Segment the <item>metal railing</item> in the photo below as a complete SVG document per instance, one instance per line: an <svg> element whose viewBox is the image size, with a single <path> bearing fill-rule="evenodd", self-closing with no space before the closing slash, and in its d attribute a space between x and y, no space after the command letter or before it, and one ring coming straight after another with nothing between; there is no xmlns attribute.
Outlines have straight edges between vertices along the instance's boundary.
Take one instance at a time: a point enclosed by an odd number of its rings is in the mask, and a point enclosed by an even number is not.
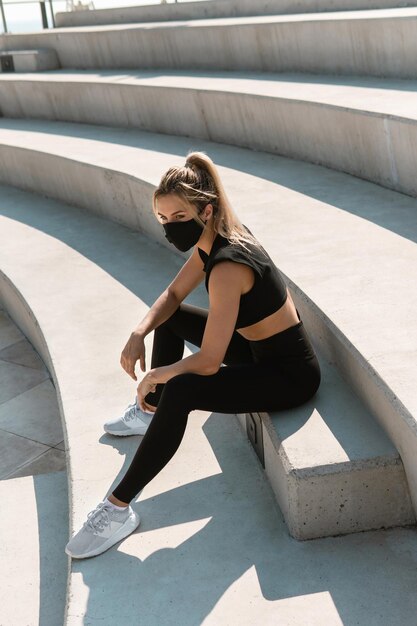
<svg viewBox="0 0 417 626"><path fill-rule="evenodd" d="M21 4L35 4L39 5L41 15L42 23L43 28L49 28L48 19L46 8L46 4L48 3L50 7L50 11L52 22L52 27L55 27L55 21L53 7L53 0L15 0L12 2L5 2L4 0L0 0L0 7L1 15L3 26L3 32L7 33L8 31L6 18L5 13L4 6L8 4L14 6Z"/></svg>
<svg viewBox="0 0 417 626"><path fill-rule="evenodd" d="M43 28L49 28L48 17L46 7L49 4L52 25L51 23L52 28L55 28L55 20L53 4L53 0L16 0L10 1L0 0L0 10L4 33L8 32L6 17L4 7L8 5L13 6L24 4L32 4L39 6ZM134 6L141 6L140 0ZM179 0L171 0L175 3L179 2ZM164 0L159 0L160 3L164 3Z"/></svg>

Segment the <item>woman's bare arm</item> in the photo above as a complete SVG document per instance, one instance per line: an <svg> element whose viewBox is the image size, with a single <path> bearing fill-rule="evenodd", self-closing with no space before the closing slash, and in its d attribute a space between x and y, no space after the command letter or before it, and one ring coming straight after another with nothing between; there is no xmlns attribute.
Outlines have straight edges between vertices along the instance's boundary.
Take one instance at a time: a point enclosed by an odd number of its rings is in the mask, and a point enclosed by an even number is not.
<svg viewBox="0 0 417 626"><path fill-rule="evenodd" d="M143 320L137 326L133 332L145 336L169 318L179 305L191 291L193 291L204 278L203 265L198 253L197 248L194 248L192 255L187 260L171 283L155 302Z"/></svg>
<svg viewBox="0 0 417 626"><path fill-rule="evenodd" d="M193 253L186 262L171 283L157 299L145 316L132 332L121 354L120 363L123 369L136 381L135 366L137 361L140 360L140 367L143 372L146 371L145 346L144 340L145 336L164 322L173 314L183 300L204 278L203 265L196 248Z"/></svg>
<svg viewBox="0 0 417 626"><path fill-rule="evenodd" d="M158 367L150 370L148 374L149 381L156 384L166 382L176 375L189 372L204 375L210 375L216 373L220 367L234 331L235 324L238 314L241 294L246 281L247 275L244 267L236 263L228 261L224 261L213 268L210 278L210 308L200 351L197 352L170 365Z"/></svg>
<svg viewBox="0 0 417 626"><path fill-rule="evenodd" d="M133 329L133 334L138 334L144 337L169 318L178 307L180 302L175 294L168 288L159 296L140 323Z"/></svg>

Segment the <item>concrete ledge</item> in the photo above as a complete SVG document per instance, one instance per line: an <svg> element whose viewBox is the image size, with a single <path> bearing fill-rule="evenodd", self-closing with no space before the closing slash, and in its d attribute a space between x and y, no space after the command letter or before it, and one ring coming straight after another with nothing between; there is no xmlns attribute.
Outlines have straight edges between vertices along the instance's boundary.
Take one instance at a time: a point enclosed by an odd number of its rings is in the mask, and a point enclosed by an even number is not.
<svg viewBox="0 0 417 626"><path fill-rule="evenodd" d="M0 191L1 216L0 275L0 302L42 357L53 379L63 424L68 467L69 535L85 520L88 511L106 494L112 480L121 472L120 454L110 443L115 439L103 432L103 422L118 414L135 392L136 386L120 368L119 356L129 331L148 310L148 304L137 296L138 291L144 293L146 299L155 299L171 279L172 267L181 264L175 255L148 241L142 236L76 209L4 186ZM74 623L77 612L73 607L82 607L83 594L77 591L78 565L66 555L69 569L65 624ZM116 440L126 454L133 442ZM159 271L155 273L155 256L159 259ZM20 255L23 248L31 249L29 255ZM149 335L146 341L149 356L151 348ZM87 309L94 312L93 316L84 314ZM107 445L100 445L102 435ZM35 272L38 281L32 280Z"/></svg>
<svg viewBox="0 0 417 626"><path fill-rule="evenodd" d="M52 70L59 68L59 63L55 50L46 48L34 50L14 50L0 51L0 73L11 72L30 72Z"/></svg>
<svg viewBox="0 0 417 626"><path fill-rule="evenodd" d="M335 369L322 357L320 362L324 384L310 401L294 410L271 413L260 413L255 425L261 428L264 451L264 466L291 535L299 540L346 534L360 531L412 524L416 521L402 462L397 450L366 408L352 393ZM246 432L246 415L238 415L241 426Z"/></svg>
<svg viewBox="0 0 417 626"><path fill-rule="evenodd" d="M141 527L121 544L96 558L67 563L71 569L64 621L57 619L52 606L63 594L50 594L64 577L50 555L62 560L64 546L49 534L51 517L65 529L66 504L50 496L51 485L44 480L23 484L17 493L24 500L25 512L16 521L7 507L1 507L3 592L7 597L1 608L0 623L33 624L34 609L40 601L45 623L78 626L98 622L106 626L119 625L122 605L124 622L134 624L139 613L144 624L166 624L169 605L169 623L182 625L257 624L303 625L308 614L311 626L340 625L346 621L390 626L398 622L412 626L417 607L414 590L417 580L413 558L417 546L415 527L321 539L303 546L290 537L267 484L233 417L194 411L182 444L169 466L144 491L135 505L142 516ZM125 340L125 325L137 320L135 306L140 305L139 290L146 299L162 286L164 269L176 266L175 256L158 249L161 266L155 273L155 248L142 236L104 222L74 208L5 187L1 188L0 266L23 284L52 348L56 370L60 377L67 418L72 420L70 458L74 468L71 519L80 524L85 514L136 446L138 441L121 442L102 434L102 421L123 403L132 388L119 384L127 379L116 363L121 342ZM24 564L36 562L37 553L28 549L27 536L39 522L45 530L40 536L44 568L39 589ZM25 583L31 586L24 603L9 610L10 590L19 596ZM11 485L1 493L5 499L16 499L16 489ZM86 279L94 282L92 289L79 290ZM22 533L16 546L11 541L16 530ZM86 306L95 313L95 317L85 315ZM64 313L72 322L62 326ZM50 280L33 280L34 273ZM75 406L79 380L81 393ZM13 570L5 569L9 557ZM184 601L191 592L193 603ZM82 349L74 350L76 338ZM70 394L70 384L77 390Z"/></svg>
<svg viewBox="0 0 417 626"><path fill-rule="evenodd" d="M19 34L7 34L0 36L0 46L3 50L45 46L56 49L62 68L161 68L239 70L279 72L288 71L319 73L370 75L400 78L416 78L417 39L416 34L417 8L397 9L250 17L140 24L130 24L51 29L43 32Z"/></svg>
<svg viewBox="0 0 417 626"><path fill-rule="evenodd" d="M415 222L416 200L342 174L305 163L199 140L198 149L206 150L215 161L241 218L261 240L285 276L301 316L320 350L339 371L391 439L403 460L412 497L417 501L417 437L415 385L415 359L413 351L417 302L413 279L417 262ZM2 118L0 138L0 170L3 181L75 204L143 232L165 246L169 246L149 210L151 193L164 170L176 163L181 165L189 148L197 148L196 144L183 138L84 125L8 119ZM401 323L398 324L399 306L402 302ZM380 287L390 284L389 291Z"/></svg>
<svg viewBox="0 0 417 626"><path fill-rule="evenodd" d="M165 287L182 264L179 257L137 233L73 207L7 187L0 190L0 299L22 329L35 343L36 348L46 352L65 425L68 460L70 534L84 521L87 513L118 479L139 442L140 438L116 438L103 433L103 422L118 414L137 386L120 368L119 355L130 331ZM84 624L83 616L117 625L121 606L114 607L114 594L124 599L124 618L133 623L138 609L148 624L166 613L166 604L157 612L162 597L178 596L178 558L191 567L190 583L197 570L199 580L194 582L201 596L213 587L218 617L219 583L229 587L234 574L219 575L220 568L225 567L223 541L234 564L246 545L241 571L247 570L248 551L253 549L257 564L264 558L270 562L271 530L286 535L273 501L249 447L234 425L233 416L207 416L195 410L180 449L167 467L141 492L139 512L143 517L141 528L125 541L97 559L81 562L68 559L70 569L64 625ZM203 571L192 569L197 554L201 558L205 550L210 555ZM180 625L191 611L181 602L174 602ZM206 305L206 292L202 289L191 298L192 303ZM129 572L142 590L140 599L127 582ZM261 530L261 538L251 548L247 546L247 537ZM232 614L242 623L244 610L238 605ZM200 616L204 606L186 623L202 623ZM146 340L148 366L151 346L149 335ZM164 583L154 587L157 570ZM214 518L208 534L202 531ZM234 493L234 504L230 506L230 490ZM242 531L236 533L236 518ZM248 595L240 590L242 601Z"/></svg>
<svg viewBox="0 0 417 626"><path fill-rule="evenodd" d="M415 6L415 2L404 0L261 0L212 0L206 1L131 7L122 7L115 9L99 9L84 11L76 11L58 12L55 16L56 27L68 27L73 26L157 21L184 20L260 15L283 14L292 14L331 11L341 11L363 9L374 9Z"/></svg>
<svg viewBox="0 0 417 626"><path fill-rule="evenodd" d="M303 547L290 536L262 471L233 417L193 411L180 449L167 467L147 486L134 506L143 518L140 528L127 539L99 557L76 562L69 559L70 574L64 626L77 626L98 622L107 626L119 625L122 605L124 623L135 624L139 613L144 624L167 624L167 605L170 624L276 624L291 626L304 624L307 613L312 626L352 621L364 623L383 614L382 626L392 626L400 615L403 623L412 626L417 604L415 597L416 571L410 555L416 553L415 527L321 539ZM102 433L102 421L117 413L135 386L121 370L117 360L127 332L179 266L176 255L148 242L147 238L72 207L6 187L1 188L0 266L10 277L1 295L10 293L16 281L33 309L30 318L41 324L50 349L68 426L72 493L70 513L70 531L83 522L89 509L106 491L112 478L126 466L140 440L135 437L126 442ZM42 499L44 520L67 512L64 506L56 513L56 500L46 497L45 484L36 492ZM28 548L21 540L15 551L14 567L23 561ZM44 580L39 593L51 609L50 585ZM33 623L26 606L16 610L23 623ZM1 537L13 530L6 508ZM19 520L20 526L36 523L36 517L25 516ZM65 556L56 540L52 547L54 554ZM32 592L24 601L37 603L40 597ZM2 541L2 555L10 551L11 543ZM44 610L41 615L52 624L51 611ZM13 620L2 606L6 624ZM33 509L26 490L24 503ZM5 497L15 497L11 489Z"/></svg>
<svg viewBox="0 0 417 626"><path fill-rule="evenodd" d="M179 257L147 241L144 237L70 207L40 198L31 200L31 195L5 188L1 192L2 201L0 298L6 309L39 352L45 355L55 385L65 432L65 447L68 452L68 477L71 508L71 529L84 511L83 496L97 494L97 486L105 491L111 467L117 473L117 460L109 456L100 473L97 468L97 458L103 459L103 450L91 451L92 441L106 416L116 411L116 398L122 403L119 390L132 386L125 376L115 374L114 368L120 369L118 357L111 360L117 345L122 345L120 334L136 322L128 318L143 316L147 308L145 302L126 290L126 281L136 281L138 291L152 302L173 277L172 265L179 266ZM398 453L378 424L322 357L323 383L315 398L295 411L284 411L263 420L268 427L265 437L266 470L291 534L300 540L377 528L411 524L415 521L403 465ZM97 395L104 379L115 376L110 390L98 400ZM201 305L207 296L201 287L194 296ZM132 270L120 281L115 277L130 264ZM80 411L91 419L91 425L79 419ZM151 352L151 334L146 338L148 359ZM24 258L17 255L23 247L31 251ZM61 313L57 318L55 304L59 300ZM71 351L76 337L79 348ZM106 340L102 336L100 328L106 328ZM123 259L117 260L119 251L123 249ZM33 282L33 271L40 281ZM347 506L341 513L340 503ZM155 274L155 258L159 272Z"/></svg>
<svg viewBox="0 0 417 626"><path fill-rule="evenodd" d="M68 506L66 488L67 479L64 471L53 472L21 477L0 481L0 495L2 503L0 510L1 542L0 579L0 624L19 625L40 623L49 624L63 624L68 564L62 556L67 540L68 532ZM19 514L13 515L14 506L23 508Z"/></svg>
<svg viewBox="0 0 417 626"><path fill-rule="evenodd" d="M315 163L346 172L407 194L417 196L417 182L415 174L417 166L417 81L353 77L305 76L297 74L259 74L223 72L125 71L104 71L100 72L63 70L40 75L3 75L0 79L0 112L5 117L24 117L139 128L145 130L196 137L283 155Z"/></svg>

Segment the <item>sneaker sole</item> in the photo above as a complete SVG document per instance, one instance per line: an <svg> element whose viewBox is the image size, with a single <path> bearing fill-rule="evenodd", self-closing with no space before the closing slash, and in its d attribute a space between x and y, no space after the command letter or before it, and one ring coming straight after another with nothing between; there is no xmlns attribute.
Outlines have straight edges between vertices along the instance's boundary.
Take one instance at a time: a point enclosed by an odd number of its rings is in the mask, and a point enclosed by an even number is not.
<svg viewBox="0 0 417 626"><path fill-rule="evenodd" d="M108 430L104 425L104 428L105 432L112 435L121 436L139 435L143 435L147 432L147 428L137 429L132 429L128 432L124 431L114 431Z"/></svg>
<svg viewBox="0 0 417 626"><path fill-rule="evenodd" d="M130 514L126 521L113 536L108 538L106 542L96 549L81 555L76 555L72 553L65 546L65 552L73 558L81 559L98 555L107 550L133 532L139 525L141 520L138 514Z"/></svg>

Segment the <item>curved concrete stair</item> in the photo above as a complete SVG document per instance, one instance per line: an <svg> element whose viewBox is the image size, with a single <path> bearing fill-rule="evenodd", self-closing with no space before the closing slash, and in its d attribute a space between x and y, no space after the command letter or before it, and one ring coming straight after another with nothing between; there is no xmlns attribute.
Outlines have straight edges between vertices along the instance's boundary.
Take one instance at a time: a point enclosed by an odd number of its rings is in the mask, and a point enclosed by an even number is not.
<svg viewBox="0 0 417 626"><path fill-rule="evenodd" d="M346 172L410 195L417 195L416 167L417 161L417 82L367 77L337 77L305 75L231 72L149 71L64 71L21 75L6 74L0 77L0 112L5 117L23 117L136 128L144 130L189 136L255 149L308 161Z"/></svg>
<svg viewBox="0 0 417 626"><path fill-rule="evenodd" d="M356 396L347 388L346 383L334 367L321 357L320 361L322 376L322 385L314 399L295 409L268 413L258 413L260 419L250 422L258 437L261 429L264 452L264 467L292 537L302 540L406 524L415 524L415 517L409 497L408 486L403 480L403 462L389 439ZM246 415L239 415L241 426L246 429Z"/></svg>
<svg viewBox="0 0 417 626"><path fill-rule="evenodd" d="M389 434L404 460L413 493L416 482L414 465L415 427L414 360L411 335L417 307L414 299L412 263L415 258L415 200L326 169L277 157L212 143L199 141L199 148L207 150L217 162L243 219L261 238L294 288L297 304L302 315L311 325L319 343ZM3 119L0 141L1 175L4 182L28 188L78 205L145 232L165 245L161 230L149 212L152 185L158 182L162 171L174 162L181 164L188 149L196 145L185 139L127 130L58 123ZM399 302L407 302L402 325L397 324ZM277 237L276 224L285 221L285 233ZM381 280L390 285L389 294L381 289Z"/></svg>
<svg viewBox="0 0 417 626"><path fill-rule="evenodd" d="M60 67L55 50L46 48L33 50L10 50L0 52L0 72L30 72L48 70L54 70Z"/></svg>
<svg viewBox="0 0 417 626"><path fill-rule="evenodd" d="M82 524L88 511L114 487L137 447L138 437L121 440L103 433L102 422L119 413L135 393L136 385L121 369L118 357L131 329L144 314L182 264L178 255L121 226L65 204L8 187L1 187L0 299L44 359L53 378L64 424L68 464L71 533ZM244 515L240 512L231 525L231 538L224 537L224 522L205 547L226 543L241 551L248 538L260 532L260 522L272 501L264 498L265 489L256 464L246 457L251 450L244 438L237 435L231 416L212 416L208 422L205 412L195 411L189 422L185 439L174 458L139 496L139 512L143 514L142 526L119 546L94 560L71 561L65 624L80 624L86 614L113 624L124 603L128 614L141 607L142 615L155 614L155 573L151 564L164 547L176 547L203 529L209 520L200 516L205 502L231 517L230 492L237 500L246 502ZM355 482L359 475L383 500L368 500L380 510L384 505L392 517L381 525L413 523L414 518L401 459L382 430L321 356L324 380L315 402L294 416L308 421L305 429L291 421L287 427L286 453L291 448L291 428L299 430L290 463L300 458L311 440L311 428L321 437L322 427L318 428L317 411L332 431L326 434L328 473L340 471L341 450L350 441L345 453L353 482L348 479L349 503L359 502ZM303 526L303 512L293 506L289 531L299 538L307 538L296 529ZM271 542L267 533L254 544L264 559L270 559ZM203 306L207 304L205 291L199 287L189 300ZM205 480L219 473L219 460L222 468L231 468L206 491ZM360 441L342 425L350 408L355 414L350 418ZM135 594L125 580L136 580L145 594ZM284 499L286 489L303 504L289 483L280 485ZM225 553L221 550L218 558L209 550L217 571ZM171 584L173 573L165 559L166 584ZM146 339L148 364L151 350L151 334ZM315 480L324 484L328 478L317 471ZM372 478L367 471L372 464L376 467ZM382 485L392 488L393 495L387 494ZM119 454L127 454L122 468ZM245 602L234 615L243 614ZM318 529L312 509L309 516ZM188 505L180 496L188 493ZM235 531L237 518L242 532ZM180 528L166 529L174 522ZM201 580L207 585L207 571ZM341 402L344 412L335 407ZM154 567L162 567L158 558ZM202 586L195 580L197 592ZM288 522L288 511L282 511ZM351 525L350 531L361 529Z"/></svg>
<svg viewBox="0 0 417 626"><path fill-rule="evenodd" d="M412 496L415 488L415 403L411 336L416 306L411 299L413 277L412 266L416 261L416 244L403 238L407 234L412 239L416 200L319 167L203 141L198 147L212 155L233 194L232 200L243 220L260 238L286 277L302 317L310 328L320 349L339 370L391 438L403 459ZM146 233L153 239L167 246L161 228L150 213L150 195L162 172L175 162L181 163L190 145L185 139L124 130L67 124L3 119L0 140L1 172L4 180L81 206ZM407 301L403 326L396 325L397 303ZM390 282L390 298L381 290L381 266L384 280ZM365 205L367 213L353 215L354 207ZM379 310L385 310L385 316L375 324ZM397 215L388 213L396 201ZM285 222L285 231L276 227L281 221ZM403 237L387 229L402 230ZM352 237L357 242L357 248L351 246ZM398 356L391 350L394 341ZM409 274L402 271L406 262Z"/></svg>
<svg viewBox="0 0 417 626"><path fill-rule="evenodd" d="M67 480L61 421L56 399L55 389L41 360L25 337L1 307L0 310L0 603L0 621L2 625L62 624L64 615L68 564L62 553L68 538L68 503Z"/></svg>
<svg viewBox="0 0 417 626"><path fill-rule="evenodd" d="M65 27L87 25L108 24L173 20L184 20L227 17L280 14L308 13L328 11L340 11L364 9L374 9L417 6L415 2L406 0L263 0L211 0L205 1L139 6L99 9L84 11L68 11L55 13L55 22L57 27Z"/></svg>
<svg viewBox="0 0 417 626"><path fill-rule="evenodd" d="M8 34L0 36L0 46L2 50L48 47L56 50L62 68L161 68L234 70L279 72L286 71L321 73L369 75L402 78L416 78L417 39L415 35L417 16L417 8L394 8L390 9L333 12L292 15L245 17L137 24L123 24L50 29L40 32L20 34Z"/></svg>

